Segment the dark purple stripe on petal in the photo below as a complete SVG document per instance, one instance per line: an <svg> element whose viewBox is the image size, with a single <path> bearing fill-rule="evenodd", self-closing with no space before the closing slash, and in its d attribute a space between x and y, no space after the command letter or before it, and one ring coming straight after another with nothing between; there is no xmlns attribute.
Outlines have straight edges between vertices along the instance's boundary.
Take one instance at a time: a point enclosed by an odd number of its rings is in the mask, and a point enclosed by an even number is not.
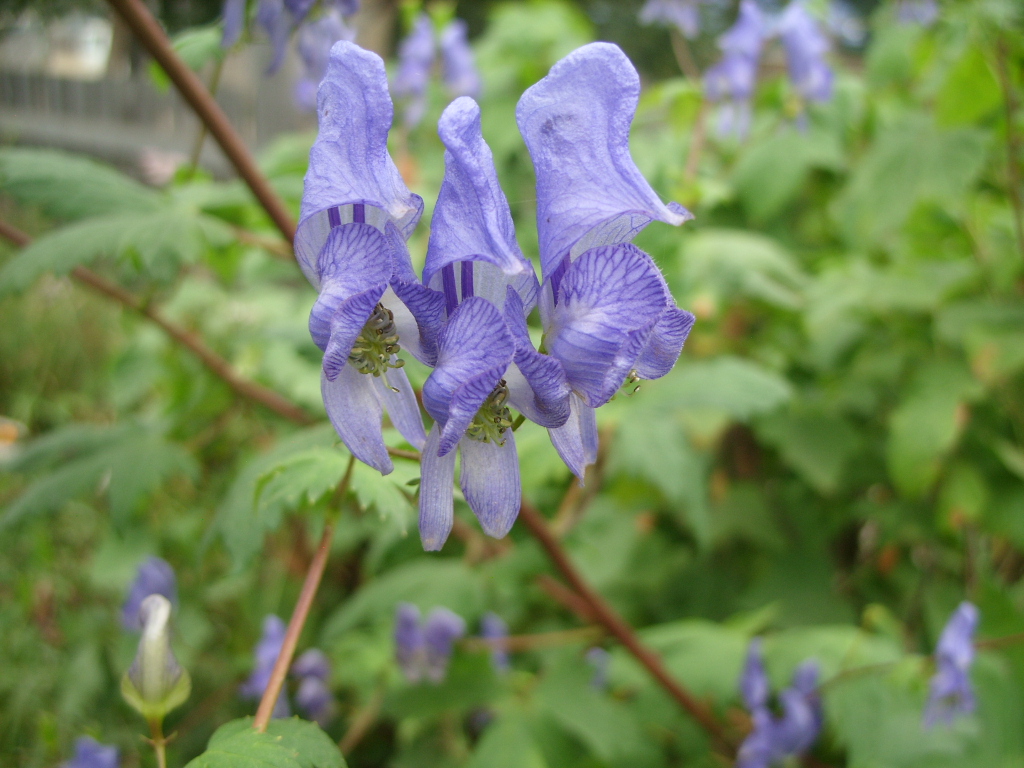
<svg viewBox="0 0 1024 768"><path fill-rule="evenodd" d="M365 223L365 205L361 203L353 204L353 223Z"/></svg>
<svg viewBox="0 0 1024 768"><path fill-rule="evenodd" d="M473 272L474 262L470 261L461 261L461 294L462 300L474 296L474 291Z"/></svg>
<svg viewBox="0 0 1024 768"><path fill-rule="evenodd" d="M453 264L446 264L442 269L442 286L446 304L447 316L451 317L459 303L456 289L456 285Z"/></svg>
<svg viewBox="0 0 1024 768"><path fill-rule="evenodd" d="M551 276L551 283L553 300L554 304L558 304L559 289L561 281L571 262L568 251L553 272Z"/></svg>
<svg viewBox="0 0 1024 768"><path fill-rule="evenodd" d="M328 215L329 223L332 228L339 226L341 224L339 208L336 206L328 209Z"/></svg>

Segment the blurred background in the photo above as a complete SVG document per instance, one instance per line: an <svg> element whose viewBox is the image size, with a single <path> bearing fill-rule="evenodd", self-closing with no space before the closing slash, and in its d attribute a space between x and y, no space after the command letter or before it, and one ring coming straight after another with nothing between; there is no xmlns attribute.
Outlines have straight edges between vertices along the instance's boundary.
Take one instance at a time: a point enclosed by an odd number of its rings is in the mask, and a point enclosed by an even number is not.
<svg viewBox="0 0 1024 768"><path fill-rule="evenodd" d="M1021 195L1024 10L1016 0L806 2L812 30L786 33L786 2L760 3L751 84L735 76L735 39L745 32L736 2L695 0L696 27L644 18L640 0L547 0L404 3L364 0L342 26L387 61L397 108L390 150L407 183L427 204L409 248L421 267L444 166L436 119L454 96L473 88L524 253L537 260L533 168L513 117L517 98L562 56L593 39L617 42L639 69L643 88L630 142L636 163L664 200L678 200L697 216L678 230L655 222L635 240L660 266L678 303L698 317L680 360L668 377L625 390L599 412L602 452L583 489L573 482L542 429L528 423L517 433L525 496L541 509L581 572L737 736L752 724L737 687L749 639L760 634L773 689L783 689L801 661L819 664L825 720L810 759L839 768L1024 766L1024 645L996 640L1024 631L1024 248ZM122 606L140 564L159 556L176 572L175 652L194 680L191 699L169 718L171 766L198 756L216 726L256 710L242 692L267 615L289 617L346 456L324 419L319 387L320 354L307 335L307 315L316 295L291 261L289 248L162 73L103 2L2 0L0 25L0 218L33 238L26 247L0 241L0 765L33 768L63 764L83 733L118 748L122 768L154 765L140 721L117 694L138 638L122 625ZM460 497L455 534L440 554L423 554L416 531L417 464L399 461L392 476L357 467L319 598L298 647L327 653L331 707L322 724L354 768L720 766L708 739L616 644L561 600L540 547L518 525L504 543L487 540ZM246 27L227 48L218 0L149 3L186 61L208 85L295 216L317 120L302 84L318 71L299 25L270 76L275 51L250 2ZM506 669L479 645L460 640L442 683L408 680L394 660L394 615L399 602L457 612L473 636L492 612L520 639ZM980 608L982 649L971 672L978 707L947 725L922 726L937 637L961 600ZM80 279L83 266L200 338L238 372L294 401L313 426L298 424L240 396L155 325ZM463 19L478 83L458 86L440 57L427 62L420 85L402 90L399 52L422 12L436 35ZM409 361L410 378L419 387L429 371Z"/></svg>

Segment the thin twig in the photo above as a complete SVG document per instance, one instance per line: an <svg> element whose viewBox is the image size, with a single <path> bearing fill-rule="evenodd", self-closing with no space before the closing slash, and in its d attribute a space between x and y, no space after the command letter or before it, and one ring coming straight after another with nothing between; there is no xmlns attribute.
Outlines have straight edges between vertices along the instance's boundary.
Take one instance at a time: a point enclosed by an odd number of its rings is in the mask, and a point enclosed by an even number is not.
<svg viewBox="0 0 1024 768"><path fill-rule="evenodd" d="M118 12L132 31L161 67L198 116L284 237L290 242L294 240L295 224L290 214L259 169L240 136L199 78L182 60L175 51L159 23L141 0L108 0L109 4Z"/></svg>
<svg viewBox="0 0 1024 768"><path fill-rule="evenodd" d="M580 620L590 623L598 620L590 604L582 597L561 582L546 574L541 574L536 581L537 585L555 601L576 615Z"/></svg>
<svg viewBox="0 0 1024 768"><path fill-rule="evenodd" d="M541 514L524 500L520 509L519 518L542 547L572 588L589 606L597 622L604 626L648 671L660 686L705 730L720 749L731 755L734 750L733 741L712 713L692 694L669 674L658 655L642 643L632 628L580 575L557 539L551 532Z"/></svg>
<svg viewBox="0 0 1024 768"><path fill-rule="evenodd" d="M683 35L673 27L670 31L670 36L673 52L680 69L687 78L696 82L700 82L701 78L701 72L694 59L688 43Z"/></svg>
<svg viewBox="0 0 1024 768"><path fill-rule="evenodd" d="M259 403L285 418L298 424L309 425L317 422L305 410L278 393L238 374L229 362L211 349L200 337L168 319L156 308L124 289L85 267L77 266L69 273L75 280L155 323L176 342L191 351L208 370L223 381L237 394ZM27 234L0 220L0 235L23 248L32 240Z"/></svg>
<svg viewBox="0 0 1024 768"><path fill-rule="evenodd" d="M192 178L198 169L203 145L205 141L207 130L206 124L201 120L190 157L188 173L188 178ZM223 51L221 55L214 64L214 68L210 78L210 84L208 89L211 97L215 97L219 84L221 75L228 51Z"/></svg>
<svg viewBox="0 0 1024 768"><path fill-rule="evenodd" d="M339 750L347 757L363 739L376 721L382 707L385 696L385 687L382 683L375 690L370 700L365 707L361 708L356 714L342 738L338 743Z"/></svg>
<svg viewBox="0 0 1024 768"><path fill-rule="evenodd" d="M514 635L501 638L490 638L476 637L463 639L459 644L468 651L495 650L502 650L510 652L518 652L578 643L594 643L607 633L604 628L596 626L588 626L569 630L555 631L522 635Z"/></svg>
<svg viewBox="0 0 1024 768"><path fill-rule="evenodd" d="M1014 123L1018 105L1015 92L1007 68L1007 54L1005 40L1000 39L996 46L996 60L998 77L1003 94L1006 128L1008 195L1014 211L1015 232L1021 256L1024 257L1024 204L1022 204L1020 189L1021 182L1018 164L1020 149L1019 142Z"/></svg>
<svg viewBox="0 0 1024 768"><path fill-rule="evenodd" d="M316 552L310 563L303 586L289 622L281 648L257 711L252 727L259 732L265 732L282 688L299 640L326 566L334 531L334 520L329 518L326 523ZM355 457L351 455L345 473L334 495L331 506L335 509L339 508L348 488L355 462Z"/></svg>

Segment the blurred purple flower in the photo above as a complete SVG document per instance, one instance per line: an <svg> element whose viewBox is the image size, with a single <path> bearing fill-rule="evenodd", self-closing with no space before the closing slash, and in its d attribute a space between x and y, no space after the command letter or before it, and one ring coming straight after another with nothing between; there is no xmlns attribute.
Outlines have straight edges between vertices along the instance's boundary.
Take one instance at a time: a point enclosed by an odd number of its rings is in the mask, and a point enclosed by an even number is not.
<svg viewBox="0 0 1024 768"><path fill-rule="evenodd" d="M762 642L760 638L753 638L750 643L740 680L740 690L747 708L752 712L759 708L767 706L770 693L770 686L764 666L762 655Z"/></svg>
<svg viewBox="0 0 1024 768"><path fill-rule="evenodd" d="M491 649L491 658L494 669L501 674L507 673L511 667L509 653L503 642L508 636L508 627L505 621L495 613L489 611L481 620L481 637L492 642Z"/></svg>
<svg viewBox="0 0 1024 768"><path fill-rule="evenodd" d="M243 30L245 21L246 0L225 0L223 8L224 25L221 46L226 49L232 47L239 39Z"/></svg>
<svg viewBox="0 0 1024 768"><path fill-rule="evenodd" d="M460 19L454 19L439 34L439 46L441 57L442 79L449 92L454 96L467 96L478 98L481 88L480 76L476 67L473 53L467 38L467 23Z"/></svg>
<svg viewBox="0 0 1024 768"><path fill-rule="evenodd" d="M284 4L296 24L303 22L316 2L316 0L284 0Z"/></svg>
<svg viewBox="0 0 1024 768"><path fill-rule="evenodd" d="M269 683L273 668L281 651L287 627L283 620L274 615L269 615L264 618L262 635L254 650L254 668L250 676L240 687L239 692L245 698L258 700L262 697ZM276 718L288 717L291 713L283 686L281 692L275 704L272 716Z"/></svg>
<svg viewBox="0 0 1024 768"><path fill-rule="evenodd" d="M340 12L343 17L347 17L355 14L360 10L361 0L333 0L335 8Z"/></svg>
<svg viewBox="0 0 1024 768"><path fill-rule="evenodd" d="M537 178L537 220L543 283L538 302L548 353L560 363L571 391L569 419L562 425L547 424L554 445L569 468L582 480L586 466L597 458L596 408L606 403L628 377L651 379L665 375L674 365L693 322L693 315L677 308L662 275L650 257L629 242L654 219L679 226L693 216L677 203L664 204L633 162L629 148L629 130L639 97L639 75L621 50L610 43L594 43L578 49L552 67L548 75L524 93L517 107L517 121L531 155Z"/></svg>
<svg viewBox="0 0 1024 768"><path fill-rule="evenodd" d="M826 24L831 33L847 46L858 47L864 43L867 33L864 20L851 5L843 0L832 0L829 5Z"/></svg>
<svg viewBox="0 0 1024 768"><path fill-rule="evenodd" d="M169 563L159 557L150 557L138 567L136 576L129 589L128 595L122 609L122 623L125 628L138 631L142 628L140 609L145 598L152 594L161 594L173 604L177 604L177 593L175 573Z"/></svg>
<svg viewBox="0 0 1024 768"><path fill-rule="evenodd" d="M718 43L723 53L722 59L705 73L706 96L714 102L726 101L719 109L718 131L723 135L734 135L742 139L749 132L751 117L750 103L756 81L759 60L765 39L768 35L768 21L754 0L742 0L739 15L735 24L720 37Z"/></svg>
<svg viewBox="0 0 1024 768"><path fill-rule="evenodd" d="M356 31L346 25L341 13L333 7L318 18L301 26L297 36L297 50L303 64L303 73L297 81L294 92L296 105L303 111L315 112L317 108L317 90L327 70L331 49L338 40L354 41Z"/></svg>
<svg viewBox="0 0 1024 768"><path fill-rule="evenodd" d="M402 673L409 682L417 682L422 678L425 653L425 641L420 621L421 617L419 609L414 605L407 603L399 603L396 609L394 637L396 660Z"/></svg>
<svg viewBox="0 0 1024 768"><path fill-rule="evenodd" d="M290 670L292 676L298 678L299 683L295 696L295 704L300 711L323 727L331 720L337 709L336 701L328 685L330 676L330 663L326 655L318 649L309 649L297 658L293 663Z"/></svg>
<svg viewBox="0 0 1024 768"><path fill-rule="evenodd" d="M404 123L410 127L417 125L422 119L426 110L427 89L435 55L434 27L430 17L424 12L417 16L410 32L398 45L398 68L392 84L395 96L406 100Z"/></svg>
<svg viewBox="0 0 1024 768"><path fill-rule="evenodd" d="M603 691L607 689L609 684L608 674L610 663L610 655L607 650L599 646L595 646L587 650L585 657L588 664L595 670L591 682L591 686L596 689Z"/></svg>
<svg viewBox="0 0 1024 768"><path fill-rule="evenodd" d="M817 22L807 11L799 0L794 0L787 7L778 22L778 31L786 51L789 76L794 87L805 101L820 102L828 100L832 96L833 72L824 58L829 49L829 42Z"/></svg>
<svg viewBox="0 0 1024 768"><path fill-rule="evenodd" d="M641 9L638 16L640 23L645 25L658 24L673 26L681 32L687 38L695 38L700 31L700 5L715 0L648 0Z"/></svg>
<svg viewBox="0 0 1024 768"><path fill-rule="evenodd" d="M976 707L976 700L969 674L975 655L973 640L979 621L980 615L976 606L965 600L953 613L940 635L935 654L936 671L930 682L929 698L924 713L924 726L930 728L940 722L949 725L958 716L972 713Z"/></svg>
<svg viewBox="0 0 1024 768"><path fill-rule="evenodd" d="M256 13L256 23L263 28L269 39L273 50L273 56L271 62L266 71L266 75L271 75L275 73L283 61L289 39L294 23L294 18L286 9L284 0L259 0Z"/></svg>
<svg viewBox="0 0 1024 768"><path fill-rule="evenodd" d="M443 607L433 609L427 617L423 627L423 635L425 643L424 676L430 681L436 684L444 680L453 651L454 642L464 635L466 627L465 621L455 613Z"/></svg>
<svg viewBox="0 0 1024 768"><path fill-rule="evenodd" d="M932 25L939 18L939 8L936 0L900 0L897 4L896 16L898 21L903 24L909 24L927 27Z"/></svg>
<svg viewBox="0 0 1024 768"><path fill-rule="evenodd" d="M74 756L70 761L63 763L62 768L118 768L120 763L118 747L105 745L88 736L83 736L76 739Z"/></svg>

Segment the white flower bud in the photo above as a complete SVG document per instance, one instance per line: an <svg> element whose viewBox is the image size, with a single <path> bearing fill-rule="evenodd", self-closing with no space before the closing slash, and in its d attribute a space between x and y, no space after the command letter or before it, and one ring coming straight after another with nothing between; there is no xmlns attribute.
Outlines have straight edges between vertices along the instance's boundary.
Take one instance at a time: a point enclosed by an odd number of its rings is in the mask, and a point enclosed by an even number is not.
<svg viewBox="0 0 1024 768"><path fill-rule="evenodd" d="M130 668L122 679L121 690L125 699L149 721L159 721L168 712L181 704L188 698L191 688L190 678L187 672L181 667L170 648L170 628L171 604L163 595L151 594L143 600L139 613L143 629L136 656Z"/></svg>

